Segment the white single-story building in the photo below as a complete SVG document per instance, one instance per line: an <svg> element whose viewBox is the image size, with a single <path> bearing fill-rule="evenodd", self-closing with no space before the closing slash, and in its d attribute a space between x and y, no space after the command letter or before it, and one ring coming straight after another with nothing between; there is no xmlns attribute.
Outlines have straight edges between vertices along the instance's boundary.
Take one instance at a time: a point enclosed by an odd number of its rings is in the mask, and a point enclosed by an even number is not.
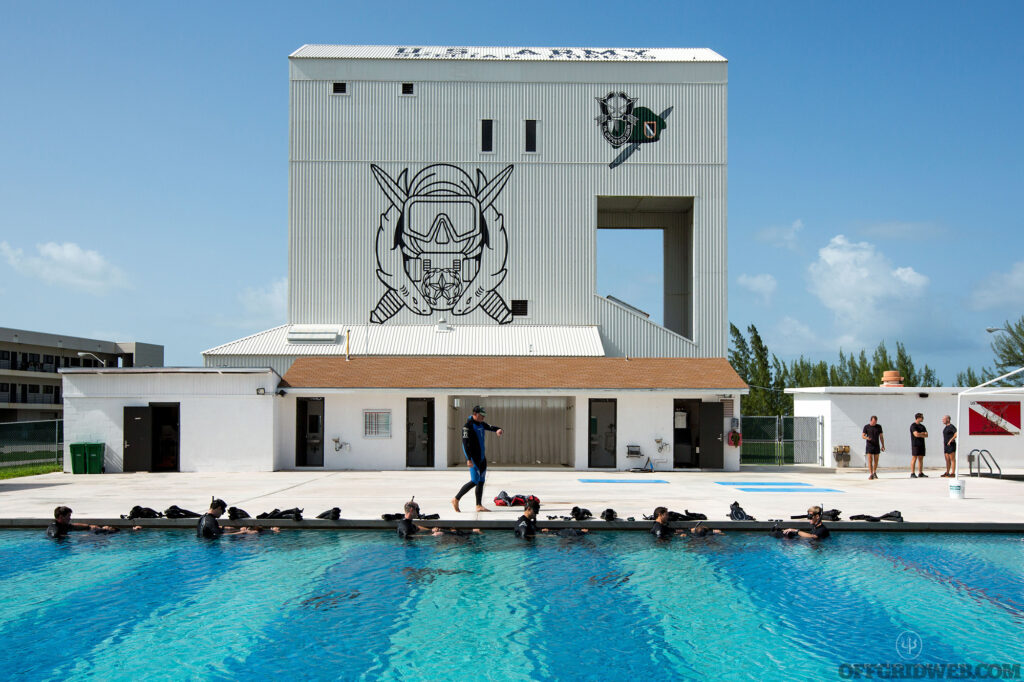
<svg viewBox="0 0 1024 682"><path fill-rule="evenodd" d="M105 471L215 471L444 469L463 466L460 430L475 404L487 408L487 421L504 429L504 437L488 442L488 459L493 467L563 467L581 470L646 468L657 470L739 469L739 448L729 446L724 434L735 422L735 407L746 387L729 364L721 359L454 357L322 357L298 359L283 379L272 370L252 368L80 369L64 371L67 407L65 442L105 442Z"/></svg>
<svg viewBox="0 0 1024 682"><path fill-rule="evenodd" d="M850 446L850 467L867 467L861 433L873 414L882 426L886 449L879 459L879 468L910 468L910 426L917 413L922 413L929 434L926 444L925 466L944 467L941 418L947 414L958 429L958 444L963 472L968 472L966 456L974 449L987 449L1002 468L1024 468L1024 440L1020 435L1020 396L963 395L959 416L957 412L958 395L967 389L956 387L922 387L883 386L879 387L815 387L785 389L794 399L794 415L820 417L823 424L823 440L827 466L836 466L833 447ZM995 412L1005 412L1009 419L1003 428L992 422L1001 418Z"/></svg>

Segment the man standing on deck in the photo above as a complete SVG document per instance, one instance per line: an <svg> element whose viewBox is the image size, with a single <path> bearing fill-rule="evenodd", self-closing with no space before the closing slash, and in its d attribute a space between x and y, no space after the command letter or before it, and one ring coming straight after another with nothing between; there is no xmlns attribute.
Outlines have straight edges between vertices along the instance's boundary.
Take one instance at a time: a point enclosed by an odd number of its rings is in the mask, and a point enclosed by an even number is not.
<svg viewBox="0 0 1024 682"><path fill-rule="evenodd" d="M494 431L499 438L504 433L501 428L489 425L484 419L486 415L485 409L477 404L473 409L462 430L462 440L464 453L467 459L467 465L470 469L470 481L464 485L451 501L455 511L460 513L459 501L469 490L475 487L476 511L481 512L491 511L482 505L482 498L486 472L485 443L485 435L487 431Z"/></svg>
<svg viewBox="0 0 1024 682"><path fill-rule="evenodd" d="M943 450L945 459L946 471L940 477L955 477L956 473L956 442L958 433L956 427L952 425L950 415L944 415L942 418L943 429L942 434Z"/></svg>
<svg viewBox="0 0 1024 682"><path fill-rule="evenodd" d="M873 479L877 479L877 469L880 451L885 451L883 430L877 420L877 416L872 415L869 420L869 424L865 425L862 432L862 437L866 442L865 451L867 462L869 469L869 480Z"/></svg>
<svg viewBox="0 0 1024 682"><path fill-rule="evenodd" d="M925 443L928 433L923 424L924 417L922 413L915 413L915 420L910 427L912 464L910 478L928 477L923 473L923 460L926 450ZM915 466L918 473L915 475Z"/></svg>

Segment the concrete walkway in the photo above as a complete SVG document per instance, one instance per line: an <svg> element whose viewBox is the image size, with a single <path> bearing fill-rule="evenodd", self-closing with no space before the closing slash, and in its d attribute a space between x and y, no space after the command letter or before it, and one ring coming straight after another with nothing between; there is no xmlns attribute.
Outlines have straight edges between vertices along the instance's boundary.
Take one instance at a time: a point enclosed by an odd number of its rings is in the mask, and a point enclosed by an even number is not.
<svg viewBox="0 0 1024 682"><path fill-rule="evenodd" d="M709 520L727 520L730 503L737 500L747 513L761 520L789 517L804 512L812 503L841 510L844 520L855 514L879 515L899 509L907 522L1024 523L1024 482L994 479L966 479L966 500L949 499L947 479L937 477L942 471L929 472L929 479L910 480L907 473L883 473L878 480L867 480L866 474L850 469L824 473L811 470L747 471L728 473L655 472L646 474L549 470L535 471L494 469L489 471L484 503L493 513L475 513L472 492L463 499L461 515L454 512L449 499L468 478L465 471L198 473L75 475L58 473L0 481L0 519L52 518L53 507L65 503L81 518L116 518L138 504L162 511L173 504L202 513L213 495L254 515L276 508L301 507L308 519L331 507L340 506L344 519L379 519L382 513L398 512L413 494L425 514L439 513L442 519L511 521L522 512L494 507L493 498L500 491L537 495L542 501L541 519L549 515L567 515L574 505L589 508L596 517L609 506L622 518L634 516L638 521L659 504L681 512L685 509L706 514ZM582 480L627 481L622 483L589 483Z"/></svg>

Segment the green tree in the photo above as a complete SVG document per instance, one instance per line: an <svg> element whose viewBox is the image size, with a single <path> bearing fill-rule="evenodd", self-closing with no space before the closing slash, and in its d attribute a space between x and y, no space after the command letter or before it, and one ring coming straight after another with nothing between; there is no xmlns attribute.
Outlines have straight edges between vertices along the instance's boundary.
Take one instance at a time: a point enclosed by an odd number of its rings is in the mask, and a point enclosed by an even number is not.
<svg viewBox="0 0 1024 682"><path fill-rule="evenodd" d="M1018 320L1013 323L1006 321L1002 329L995 331L991 346L994 357L994 369L983 367L978 373L971 367L957 374L957 386L975 386L1024 366L1024 315ZM1019 375L999 383L1010 385L1020 385Z"/></svg>
<svg viewBox="0 0 1024 682"><path fill-rule="evenodd" d="M728 355L728 361L743 381L749 384L750 349L748 343L742 333L734 324L730 324L730 334L731 340Z"/></svg>

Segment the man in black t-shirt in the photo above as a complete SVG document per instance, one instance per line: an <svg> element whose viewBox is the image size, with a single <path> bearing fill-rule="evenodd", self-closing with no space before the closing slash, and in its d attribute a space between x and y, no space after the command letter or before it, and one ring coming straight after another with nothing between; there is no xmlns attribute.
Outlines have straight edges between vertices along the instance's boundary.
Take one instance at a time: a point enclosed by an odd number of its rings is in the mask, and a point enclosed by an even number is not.
<svg viewBox="0 0 1024 682"><path fill-rule="evenodd" d="M879 457L879 453L885 450L883 430L881 426L877 421L877 416L871 415L868 425L863 426L862 437L866 442L865 447L865 451L867 462L869 469L869 480L878 478L877 473L877 468Z"/></svg>
<svg viewBox="0 0 1024 682"><path fill-rule="evenodd" d="M420 518L420 507L415 501L411 500L404 505L404 517L399 520L397 527L397 533L400 538L405 539L414 539L417 533L423 532L423 533L435 536L443 535L445 532L438 528L431 529L414 523L414 519Z"/></svg>
<svg viewBox="0 0 1024 682"><path fill-rule="evenodd" d="M47 527L46 534L49 538L57 539L65 537L69 532L84 531L90 531L102 533L108 533L117 532L116 528L109 526L101 526L77 523L71 523L72 510L66 506L57 506L54 511L54 521Z"/></svg>
<svg viewBox="0 0 1024 682"><path fill-rule="evenodd" d="M669 540L677 532L669 526L669 514L666 507L660 506L654 509L653 514L655 521L650 531L658 540Z"/></svg>
<svg viewBox="0 0 1024 682"><path fill-rule="evenodd" d="M214 498L211 502L209 510L198 518L196 533L198 538L209 539L213 539L218 538L223 535L252 534L258 533L258 530L254 528L240 528L229 530L225 530L221 528L217 520L225 512L227 505L223 500Z"/></svg>
<svg viewBox="0 0 1024 682"><path fill-rule="evenodd" d="M539 501L535 499L531 499L527 504L523 514L519 518L514 529L516 538L528 539L532 539L536 534L538 530L536 522L540 507Z"/></svg>
<svg viewBox="0 0 1024 682"><path fill-rule="evenodd" d="M925 439L929 435L923 424L924 417L922 413L915 413L915 422L910 425L911 447L911 451L912 461L910 478L928 477L923 472L923 459L925 455ZM918 472L915 474L915 467Z"/></svg>
<svg viewBox="0 0 1024 682"><path fill-rule="evenodd" d="M822 522L821 518L822 508L816 505L809 508L807 512L810 523L810 528L806 530L802 530L793 528L788 528L781 531L782 537L791 539L796 537L807 539L822 540L827 538L831 535L828 529Z"/></svg>
<svg viewBox="0 0 1024 682"><path fill-rule="evenodd" d="M945 459L946 471L941 477L955 477L956 473L956 442L958 433L956 428L951 422L951 417L945 414L942 418L942 423L944 426L942 433L943 451Z"/></svg>

